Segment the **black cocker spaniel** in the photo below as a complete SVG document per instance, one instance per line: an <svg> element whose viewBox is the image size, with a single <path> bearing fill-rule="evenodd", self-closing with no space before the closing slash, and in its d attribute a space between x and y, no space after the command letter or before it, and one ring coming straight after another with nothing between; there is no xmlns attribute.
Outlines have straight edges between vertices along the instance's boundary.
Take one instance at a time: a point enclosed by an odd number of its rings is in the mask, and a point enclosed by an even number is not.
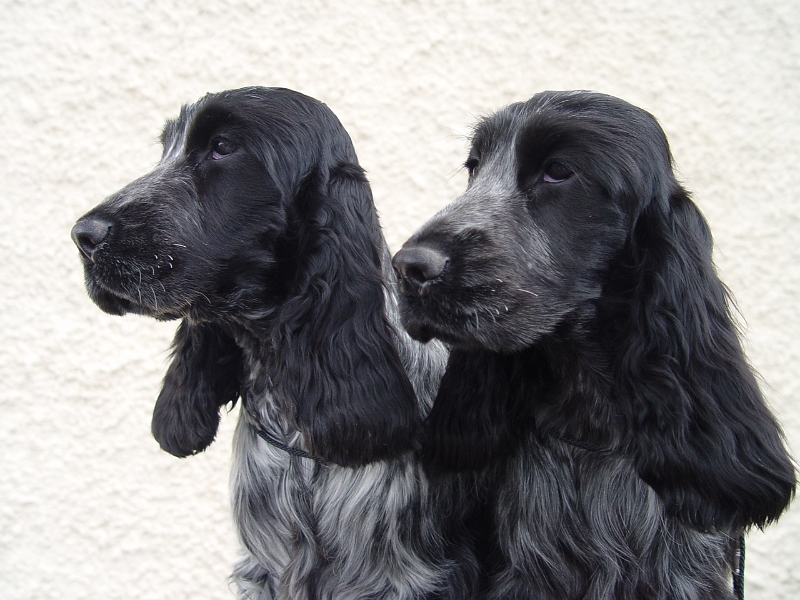
<svg viewBox="0 0 800 600"><path fill-rule="evenodd" d="M152 431L163 449L181 458L204 450L215 438L221 407L241 399L243 406L234 441L232 503L244 555L233 574L243 598L308 600L462 598L470 597L476 565L445 540L443 512L431 509L426 479L414 455L419 426L431 404L445 366L446 352L441 345L425 346L411 340L399 325L393 274L368 184L349 137L333 113L321 102L285 89L247 88L209 95L186 107L163 129L163 157L153 171L123 188L79 220L72 232L84 265L89 296L110 314L138 313L160 319L180 319L172 360L153 414Z"/></svg>
<svg viewBox="0 0 800 600"><path fill-rule="evenodd" d="M465 192L420 229L393 259L401 277L401 320L416 340L439 338L452 346L447 369L428 421L424 457L431 471L476 483L474 490L452 499L464 514L483 514L480 545L486 574L487 599L688 600L732 598L731 579L739 533L777 519L795 494L795 472L775 419L768 409L743 353L731 315L731 301L712 264L712 238L704 218L674 177L667 139L653 116L617 98L589 92L544 92L484 119L475 128L468 160L469 182Z"/></svg>

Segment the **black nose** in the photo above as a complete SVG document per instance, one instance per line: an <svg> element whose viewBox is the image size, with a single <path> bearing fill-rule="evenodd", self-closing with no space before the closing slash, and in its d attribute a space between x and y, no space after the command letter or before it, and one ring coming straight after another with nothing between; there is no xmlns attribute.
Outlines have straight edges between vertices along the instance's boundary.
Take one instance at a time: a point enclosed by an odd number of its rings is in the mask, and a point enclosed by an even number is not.
<svg viewBox="0 0 800 600"><path fill-rule="evenodd" d="M425 285L441 276L449 262L448 256L434 249L422 246L411 247L401 249L394 257L392 263L402 280L416 293L420 293Z"/></svg>
<svg viewBox="0 0 800 600"><path fill-rule="evenodd" d="M72 227L71 236L74 242L83 255L90 260L92 260L96 251L108 237L112 227L111 222L98 217L83 217Z"/></svg>

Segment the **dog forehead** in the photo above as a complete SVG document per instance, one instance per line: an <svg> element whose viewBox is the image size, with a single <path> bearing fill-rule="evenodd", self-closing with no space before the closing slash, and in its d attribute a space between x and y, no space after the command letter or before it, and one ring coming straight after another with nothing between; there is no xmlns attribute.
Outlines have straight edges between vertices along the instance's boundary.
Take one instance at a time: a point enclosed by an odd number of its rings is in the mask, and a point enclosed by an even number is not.
<svg viewBox="0 0 800 600"><path fill-rule="evenodd" d="M335 114L322 102L293 90L278 88L250 87L209 94L194 103L183 106L178 117L167 121L162 133L163 161L188 156L192 151L204 147L217 135L231 138L235 145L248 145L262 158L271 153L281 155L290 154L293 161L306 166L332 154L345 162L358 162L349 137Z"/></svg>
<svg viewBox="0 0 800 600"><path fill-rule="evenodd" d="M517 108L518 103L504 108L489 116L485 117L475 125L471 138L471 148L470 155L481 159L491 154L500 152L512 146L519 129L520 121Z"/></svg>
<svg viewBox="0 0 800 600"><path fill-rule="evenodd" d="M163 147L162 160L175 157L182 153L185 148L185 143L188 137L189 129L193 122L202 101L190 104L186 104L181 107L179 115L177 117L167 120L163 128L160 138Z"/></svg>
<svg viewBox="0 0 800 600"><path fill-rule="evenodd" d="M560 108L556 98L549 94L538 95L528 101L512 104L483 119L474 129L470 156L480 160L482 170L488 161L502 161L507 165L525 160L519 155L521 150L535 146L545 152L554 148L557 140L563 131L565 123L569 118Z"/></svg>
<svg viewBox="0 0 800 600"><path fill-rule="evenodd" d="M172 119L168 119L162 131L161 138L165 158L177 155L185 151L198 140L206 140L221 126L245 125L249 121L256 123L262 121L269 121L273 113L280 112L278 108L286 90L267 88L244 88L208 94L193 103L184 104L181 108L178 116Z"/></svg>
<svg viewBox="0 0 800 600"><path fill-rule="evenodd" d="M478 123L473 132L473 144L490 148L502 147L517 139L521 131L529 131L533 129L546 130L550 127L564 127L568 125L574 130L591 130L599 127L611 130L636 116L649 114L620 99L608 95L580 90L560 92L548 91L537 94L526 101L511 104L484 118Z"/></svg>

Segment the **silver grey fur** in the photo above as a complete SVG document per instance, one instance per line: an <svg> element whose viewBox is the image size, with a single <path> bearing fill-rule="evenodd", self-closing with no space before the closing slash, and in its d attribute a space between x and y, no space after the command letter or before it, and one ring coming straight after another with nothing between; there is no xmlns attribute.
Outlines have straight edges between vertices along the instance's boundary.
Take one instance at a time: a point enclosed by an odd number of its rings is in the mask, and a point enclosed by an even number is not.
<svg viewBox="0 0 800 600"><path fill-rule="evenodd" d="M360 468L348 468L291 455L264 442L256 433L251 417L243 410L235 432L231 484L233 513L243 553L233 574L241 598L252 600L353 600L367 598L408 600L424 598L441 593L443 598L462 598L457 591L448 591L456 565L446 555L440 520L429 505L428 481L412 453L395 460L379 461ZM418 398L420 414L426 414L435 396L448 354L439 341L423 345L411 339L399 325L396 294L393 285L387 288L386 303L387 319L394 325L399 354ZM290 427L271 397L266 366L258 355L246 356L247 394L257 402L261 424L276 437L295 447L303 447L302 436ZM383 270L393 283L394 275L389 267ZM390 264L387 249L384 264Z"/></svg>

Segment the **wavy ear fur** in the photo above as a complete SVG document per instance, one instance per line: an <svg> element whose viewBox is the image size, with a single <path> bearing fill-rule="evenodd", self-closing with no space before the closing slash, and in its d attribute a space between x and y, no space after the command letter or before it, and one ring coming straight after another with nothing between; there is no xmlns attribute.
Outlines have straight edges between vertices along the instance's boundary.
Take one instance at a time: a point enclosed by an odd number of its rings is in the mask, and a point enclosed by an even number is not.
<svg viewBox="0 0 800 600"><path fill-rule="evenodd" d="M241 367L241 353L235 342L215 325L208 324L190 325L185 319L180 325L174 338L172 361L166 374L161 392L155 405L151 428L152 433L162 449L180 458L200 452L210 445L214 440L220 420L220 406L236 401L239 394L239 375Z"/></svg>
<svg viewBox="0 0 800 600"><path fill-rule="evenodd" d="M354 164L339 164L328 169L319 169L312 174L295 200L300 232L298 242L298 277L293 291L283 305L273 332L276 364L272 377L278 396L288 403L311 453L324 459L344 466L354 466L395 455L413 447L417 421L416 398L397 351L395 333L385 317L385 292L381 266L382 254L386 252L369 186L360 167Z"/></svg>
<svg viewBox="0 0 800 600"><path fill-rule="evenodd" d="M614 370L616 397L622 401L631 432L630 447L638 473L659 494L670 511L699 528L763 526L780 515L794 495L795 469L784 447L782 433L762 398L755 377L746 361L730 313L730 299L711 262L712 240L707 224L684 190L676 186L666 203L651 202L636 223L626 260L628 273L619 295L628 308L616 314L626 314L629 322L615 329L628 332L617 337L617 363Z"/></svg>
<svg viewBox="0 0 800 600"><path fill-rule="evenodd" d="M504 355L486 350L456 348L451 351L445 374L441 382L436 400L426 422L423 455L424 464L432 471L456 471L480 469L510 454L523 431L532 427L521 403L529 394L523 387L531 381L530 374L525 374L522 367L526 353Z"/></svg>

